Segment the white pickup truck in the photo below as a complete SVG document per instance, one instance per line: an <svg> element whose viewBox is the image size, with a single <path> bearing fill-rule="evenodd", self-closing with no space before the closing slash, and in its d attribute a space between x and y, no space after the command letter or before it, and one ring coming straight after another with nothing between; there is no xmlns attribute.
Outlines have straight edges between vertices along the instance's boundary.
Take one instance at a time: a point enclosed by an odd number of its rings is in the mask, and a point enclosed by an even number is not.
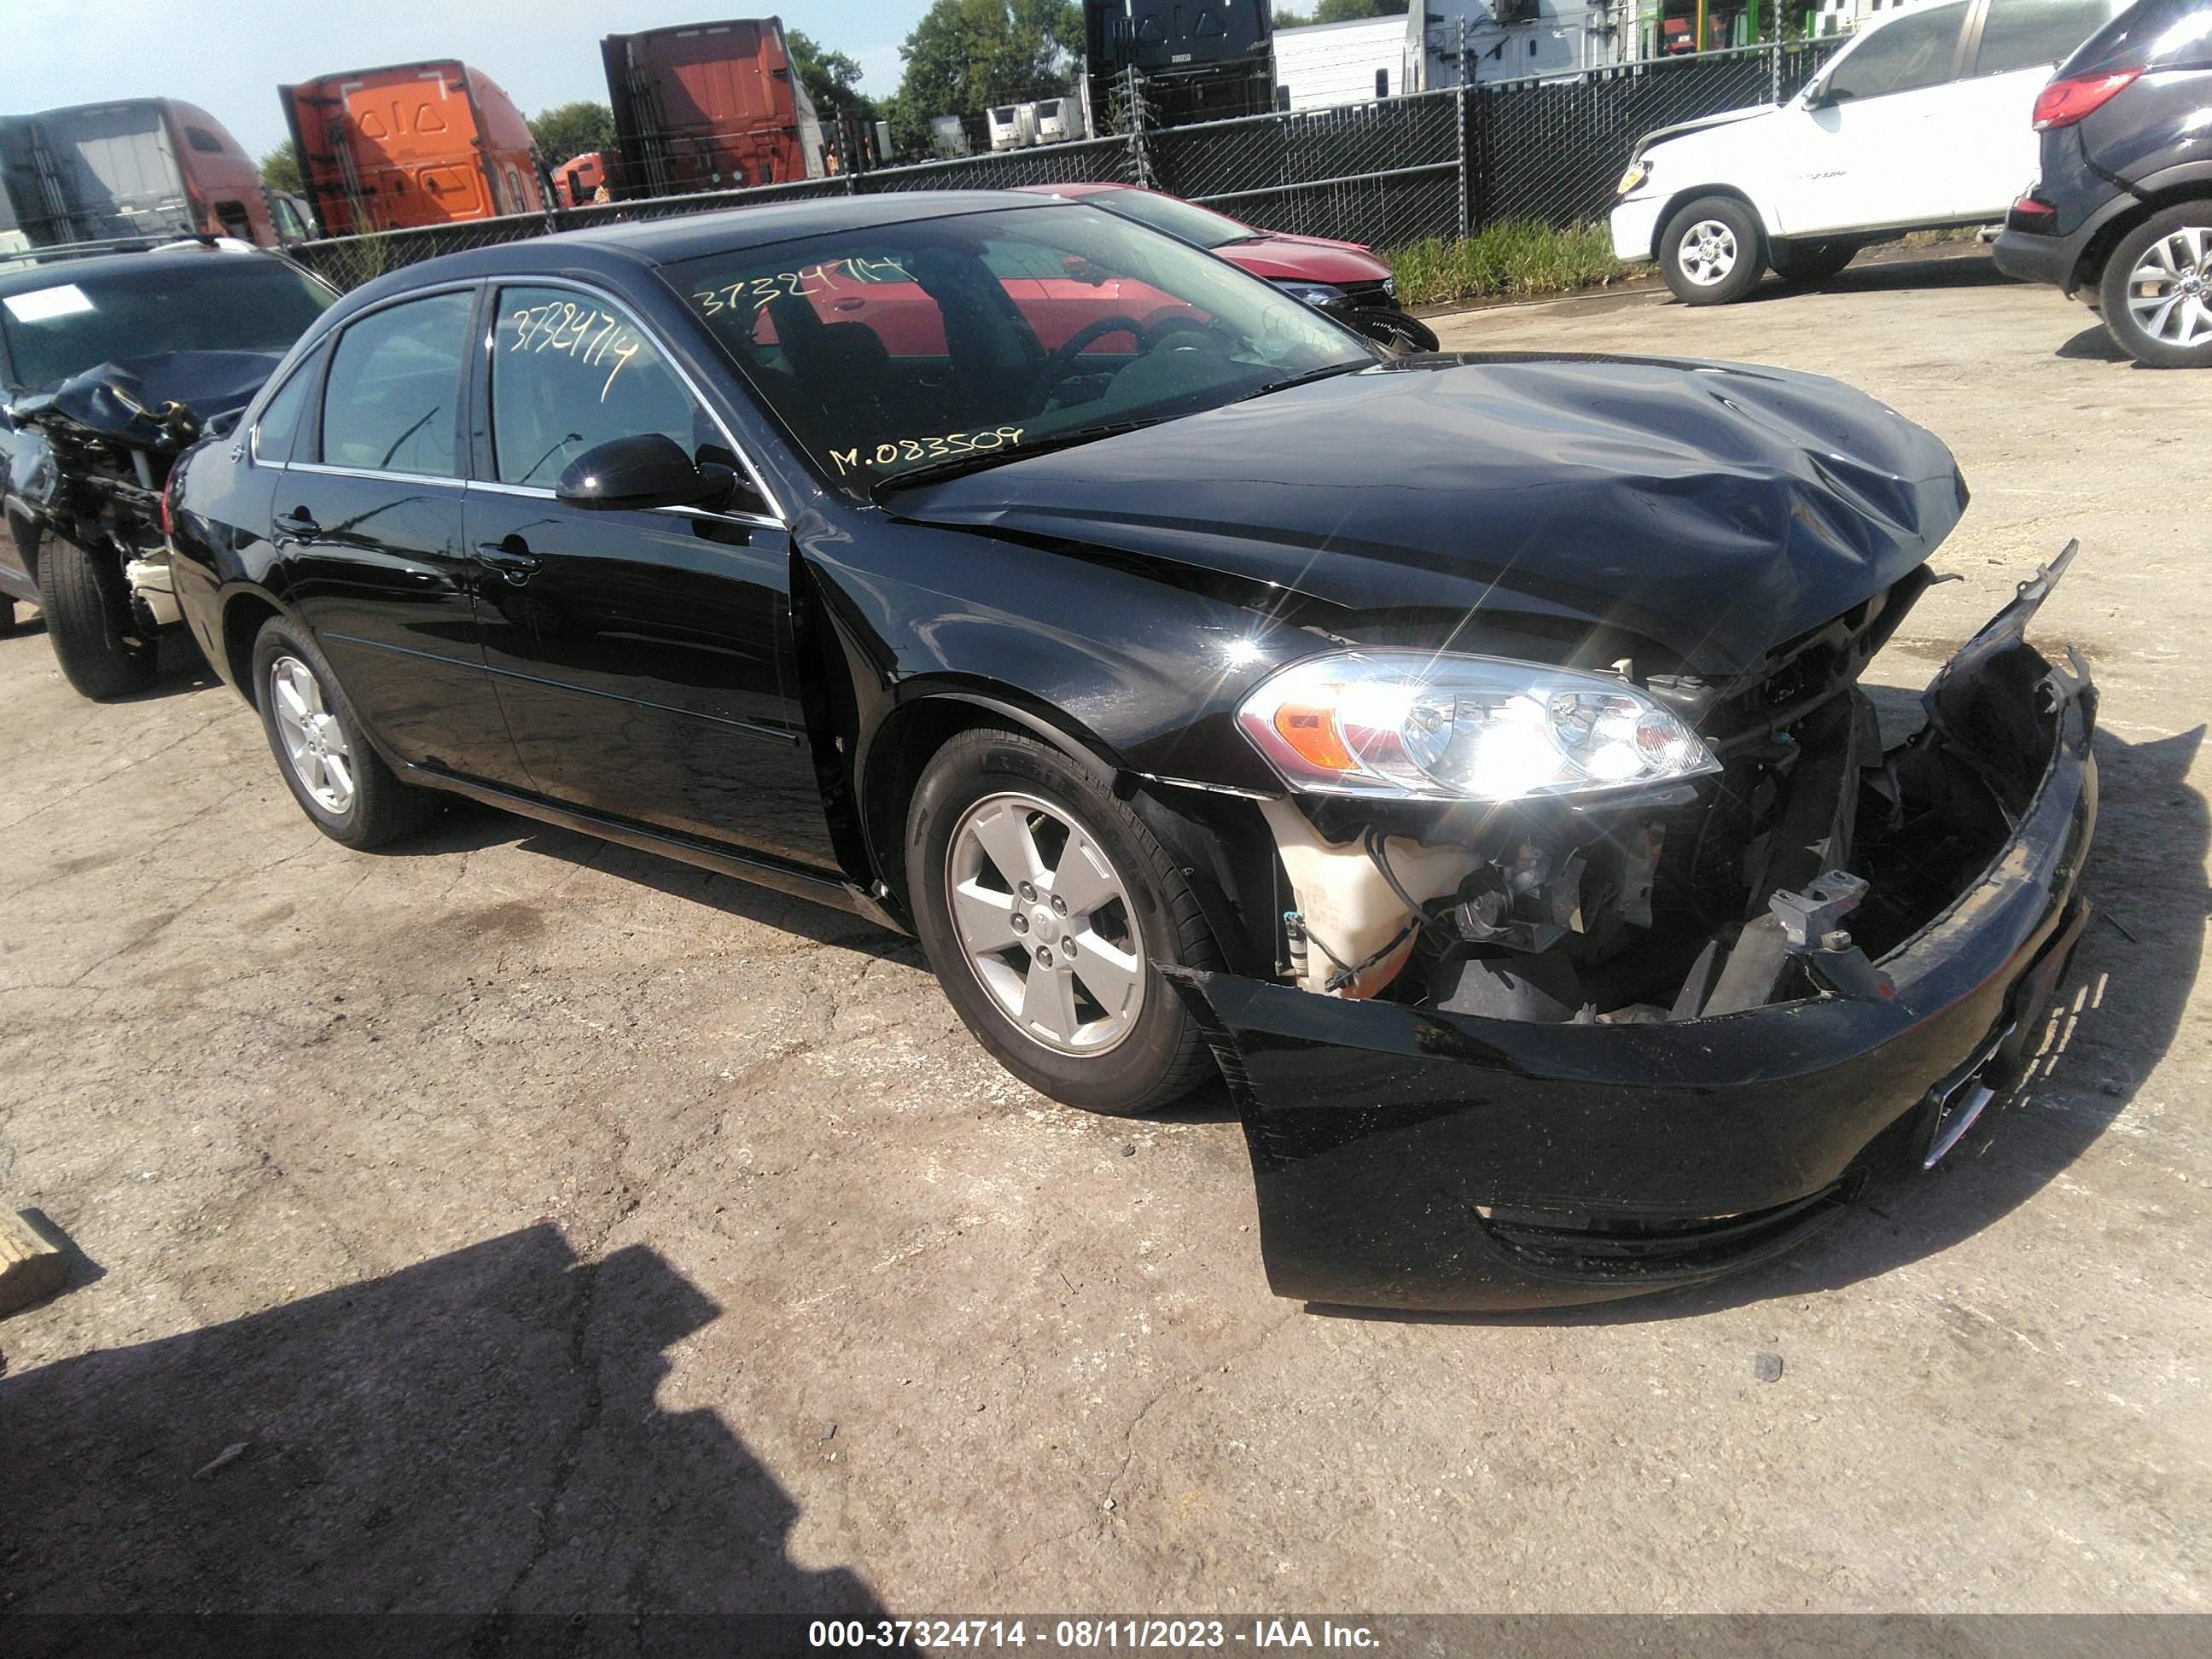
<svg viewBox="0 0 2212 1659"><path fill-rule="evenodd" d="M2040 157L2031 119L2035 98L2058 63L2127 3L2127 0L1924 0L1870 21L1798 95L1786 102L1724 112L1647 134L1635 143L1609 224L1618 258L1656 261L1674 293L1688 305L1727 303L1747 296L1768 267L1789 282L1820 282L1842 270L1863 246L1918 229L1996 222L2037 174Z"/></svg>

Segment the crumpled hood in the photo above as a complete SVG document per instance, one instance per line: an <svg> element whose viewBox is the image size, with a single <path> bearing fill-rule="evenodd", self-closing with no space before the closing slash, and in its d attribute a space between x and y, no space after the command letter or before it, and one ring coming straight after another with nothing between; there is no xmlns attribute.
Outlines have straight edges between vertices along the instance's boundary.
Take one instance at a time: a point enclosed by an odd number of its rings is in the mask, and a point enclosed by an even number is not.
<svg viewBox="0 0 2212 1659"><path fill-rule="evenodd" d="M1279 588L1356 613L1437 609L1506 621L1530 616L1609 623L1654 641L1698 672L1729 675L1756 665L1765 651L1880 592L1923 561L1956 523L1967 494L1947 447L1871 398L1822 377L1748 366L1593 356L1509 355L1413 357L896 495L890 505L904 519L1050 538L1242 580L1255 597Z"/></svg>

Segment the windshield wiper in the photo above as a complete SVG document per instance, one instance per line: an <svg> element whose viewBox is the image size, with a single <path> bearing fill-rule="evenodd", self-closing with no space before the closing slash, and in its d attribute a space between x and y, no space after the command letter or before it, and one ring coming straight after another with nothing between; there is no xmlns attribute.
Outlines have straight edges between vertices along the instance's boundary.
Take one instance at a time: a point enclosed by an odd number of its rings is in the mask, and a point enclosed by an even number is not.
<svg viewBox="0 0 2212 1659"><path fill-rule="evenodd" d="M1158 424L1169 416L1156 416L1080 428L1046 436L1036 441L989 452L976 452L939 459L873 482L870 488L871 499L879 502L892 491L935 482L1121 434Z"/></svg>
<svg viewBox="0 0 2212 1659"><path fill-rule="evenodd" d="M1376 360L1362 360L1328 365L1315 370L1263 384L1236 400L1244 401L1343 374L1375 367Z"/></svg>

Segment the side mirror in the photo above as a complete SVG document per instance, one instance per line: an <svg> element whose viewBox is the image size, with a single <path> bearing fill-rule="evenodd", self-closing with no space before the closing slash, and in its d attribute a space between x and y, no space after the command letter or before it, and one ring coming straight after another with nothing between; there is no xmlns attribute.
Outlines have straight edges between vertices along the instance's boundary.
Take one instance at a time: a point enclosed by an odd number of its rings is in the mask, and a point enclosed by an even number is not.
<svg viewBox="0 0 2212 1659"><path fill-rule="evenodd" d="M1087 258L1079 254L1069 254L1063 258L1062 270L1067 278L1095 287L1103 286L1106 279L1104 275L1095 267Z"/></svg>
<svg viewBox="0 0 2212 1659"><path fill-rule="evenodd" d="M635 510L666 507L718 507L728 502L737 489L736 474L726 466L696 464L678 443L664 434L654 433L612 440L586 451L563 471L556 487L556 498L567 506L586 508Z"/></svg>

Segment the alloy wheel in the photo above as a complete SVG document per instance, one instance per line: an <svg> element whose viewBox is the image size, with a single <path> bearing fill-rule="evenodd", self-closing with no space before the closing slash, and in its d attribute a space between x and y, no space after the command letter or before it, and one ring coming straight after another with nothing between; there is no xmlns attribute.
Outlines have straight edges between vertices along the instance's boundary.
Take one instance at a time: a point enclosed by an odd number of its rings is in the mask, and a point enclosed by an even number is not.
<svg viewBox="0 0 2212 1659"><path fill-rule="evenodd" d="M2149 338L2177 348L2193 349L2212 341L2212 230L2198 226L2183 226L2151 245L2142 255L2129 277L2127 303L2136 326Z"/></svg>
<svg viewBox="0 0 2212 1659"><path fill-rule="evenodd" d="M1127 885L1097 839L1061 807L1025 793L987 795L969 808L955 828L946 854L946 887L953 925L972 971L1004 1017L1029 1039L1061 1054L1091 1056L1106 1053L1127 1038L1143 1011L1146 992L1145 946Z"/></svg>
<svg viewBox="0 0 2212 1659"><path fill-rule="evenodd" d="M326 811L341 816L350 807L356 794L353 757L337 715L327 708L320 684L307 665L296 657L283 654L271 664L269 675L270 695L287 762L302 788Z"/></svg>
<svg viewBox="0 0 2212 1659"><path fill-rule="evenodd" d="M1707 218L1692 225L1678 244L1678 258L1683 273L1692 283L1700 287L1712 287L1725 280L1736 265L1739 252L1735 234L1729 226L1717 219Z"/></svg>

